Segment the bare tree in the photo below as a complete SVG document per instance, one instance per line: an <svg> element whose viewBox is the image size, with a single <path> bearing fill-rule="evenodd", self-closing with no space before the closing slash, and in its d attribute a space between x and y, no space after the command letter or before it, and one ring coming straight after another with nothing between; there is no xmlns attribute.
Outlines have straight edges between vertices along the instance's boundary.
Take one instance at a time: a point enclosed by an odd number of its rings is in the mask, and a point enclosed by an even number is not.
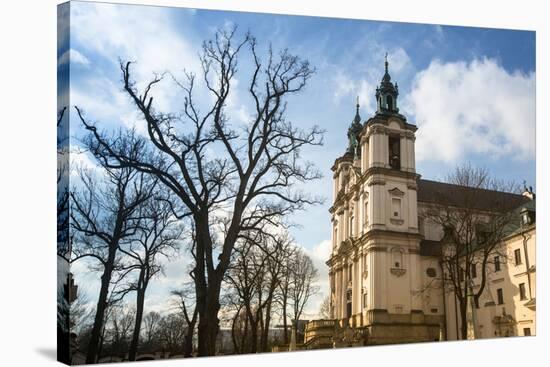
<svg viewBox="0 0 550 367"><path fill-rule="evenodd" d="M235 249L232 264L226 276L227 281L236 294L233 301L237 307L237 314L242 309L247 317L247 321L250 327L246 326L246 331L250 331L250 352L267 351L268 345L269 329L274 303L280 280L280 275L285 259L289 254L290 240L288 236L268 236L256 230L254 235L239 241ZM239 322L238 314L234 316L233 322Z"/></svg>
<svg viewBox="0 0 550 367"><path fill-rule="evenodd" d="M324 297L319 309L319 317L322 319L329 319L331 318L330 307L330 295L329 297L328 295Z"/></svg>
<svg viewBox="0 0 550 367"><path fill-rule="evenodd" d="M495 262L505 261L507 255L499 246L506 235L511 216L511 210L523 203L526 198L509 193L495 192L517 187L517 185L491 179L488 170L467 165L457 167L454 173L448 176L447 181L453 185L451 192L438 194L446 196L437 201L449 204L433 204L423 214L427 224L435 225L443 229L442 248L440 261L444 275L442 286L454 294L458 303L461 325L460 331L462 339L466 339L468 327L467 316L468 303L472 301L477 305L485 289L489 273L494 271ZM472 287L472 280L476 276L479 280L478 287Z"/></svg>
<svg viewBox="0 0 550 367"><path fill-rule="evenodd" d="M141 221L133 239L119 248L120 253L125 255L122 261L122 277L131 272L137 271L137 278L127 283L117 293L122 296L131 291L136 291L136 315L132 338L129 349L128 359L133 362L136 358L144 310L145 297L150 281L162 271L161 257L167 258L177 250L180 236L182 232L177 218L173 215L169 197L158 188L149 200L140 207L140 213Z"/></svg>
<svg viewBox="0 0 550 367"><path fill-rule="evenodd" d="M248 334L249 326L248 318L246 314L243 310L243 305L239 302L233 302L234 311L233 316L231 320L231 332L232 340L234 348L234 352L238 354L245 353L246 350L248 350L249 346Z"/></svg>
<svg viewBox="0 0 550 367"><path fill-rule="evenodd" d="M136 136L132 144L136 147L151 146L151 154L131 155L116 146L117 139L100 132L80 114L81 121L90 132L93 142L89 147L94 154L102 157L107 166L113 168L131 168L153 175L177 196L186 210L180 216L190 216L194 222L196 237L194 277L199 316L198 335L199 355L213 355L219 326L220 292L223 279L229 265L234 246L241 232L256 222L288 214L320 201L292 187L296 183L318 179L322 176L310 163L299 160L301 148L322 143L322 131L316 127L304 132L285 119L287 98L303 89L314 71L307 62L285 50L275 54L270 47L265 62L259 58L255 39L249 33L241 40L237 40L236 29L217 31L214 40L204 42L200 59L202 67L202 81L213 102L202 113L195 99L196 75L187 72L185 81L174 80L183 92L183 114L164 113L155 108L151 94L154 87L162 81L163 76L155 76L141 92L131 77L131 62L121 64L124 89L147 123L148 140ZM227 105L237 71L237 60L248 50L253 65L248 90L254 108L250 120L240 125L228 115ZM215 236L211 228L214 211L225 209L229 225L223 238ZM208 154L214 151L223 153L219 155ZM261 213L261 218L250 213Z"/></svg>
<svg viewBox="0 0 550 367"><path fill-rule="evenodd" d="M164 348L173 354L180 354L183 349L182 341L184 338L187 328L186 322L180 312L172 313L162 317L159 327L159 339Z"/></svg>
<svg viewBox="0 0 550 367"><path fill-rule="evenodd" d="M296 327L305 307L312 296L316 294L319 290L319 287L314 284L318 279L318 271L315 267L311 259L303 250L299 249L292 258L290 265L291 266L290 275L290 282L289 303L291 307L291 313Z"/></svg>
<svg viewBox="0 0 550 367"><path fill-rule="evenodd" d="M280 305L282 315L283 329L283 341L285 344L289 344L288 321L288 311L289 307L290 295L292 284L292 266L293 258L294 254L291 254L283 260L283 267L280 275L279 288L278 294L279 292L278 302Z"/></svg>
<svg viewBox="0 0 550 367"><path fill-rule="evenodd" d="M193 350L193 336L195 331L198 314L198 310L196 306L196 301L194 293L193 284L187 283L180 289L171 291L171 293L176 299L176 305L184 319L186 323L187 327L184 337L184 357L191 357Z"/></svg>
<svg viewBox="0 0 550 367"><path fill-rule="evenodd" d="M58 267L65 266L67 273L70 269L68 265L70 253L69 243L69 190L68 167L68 140L67 136L68 126L66 115L66 106L58 111L57 122L57 243ZM62 282L66 279L58 279L57 292L57 334L58 354L58 360L65 363L69 364L71 360L70 346L71 342L70 313L70 299L74 296L69 294L65 294L65 289ZM58 278L65 277L65 272L58 272ZM69 287L66 291L70 291Z"/></svg>
<svg viewBox="0 0 550 367"><path fill-rule="evenodd" d="M292 305L290 313L299 317L310 298L318 290L313 284L317 275L310 258L293 244L288 234L270 235L264 226L261 231L254 231L252 236L243 235L243 240L238 243L234 251L234 257L226 278L234 293L230 298L234 311L232 322L233 340L235 348L239 353L264 351L268 351L270 325L273 315L279 310L281 311L286 335L288 307Z"/></svg>
<svg viewBox="0 0 550 367"><path fill-rule="evenodd" d="M80 187L74 189L71 193L71 225L75 235L72 262L85 258L92 258L99 264L95 269L101 272L101 285L96 309L96 313L88 347L86 363L97 363L100 337L109 296L109 290L113 273L117 270L119 247L134 235L139 228L142 218L140 208L150 197L154 183L142 173L129 167L118 169L113 169L102 164L102 160L96 160L103 169L104 177L98 178L88 170L80 169ZM118 148L125 151L121 143Z"/></svg>
<svg viewBox="0 0 550 367"><path fill-rule="evenodd" d="M158 335L159 328L159 324L161 319L161 315L158 312L152 311L145 314L143 321L144 326L143 331L143 343L149 347L152 345L155 339Z"/></svg>
<svg viewBox="0 0 550 367"><path fill-rule="evenodd" d="M58 187L57 198L57 254L68 262L70 257L69 238L69 171L68 132L68 120L65 114L68 108L64 107L58 112L57 125L58 134L57 145L57 183Z"/></svg>
<svg viewBox="0 0 550 367"><path fill-rule="evenodd" d="M106 326L105 335L105 342L107 345L107 354L111 356L122 356L126 354L132 333L136 311L134 307L130 307L128 304L117 302L111 306L111 312L109 322Z"/></svg>
<svg viewBox="0 0 550 367"><path fill-rule="evenodd" d="M267 276L262 287L265 294L264 298L265 300L261 307L264 318L261 323L262 329L261 342L260 346L262 352L268 352L269 333L271 320L278 302L279 293L281 280L284 273L286 264L285 260L289 257L293 256L295 252L295 248L292 244L292 238L286 233L276 237L268 242L267 250L262 250L267 258L266 264L267 272Z"/></svg>
<svg viewBox="0 0 550 367"><path fill-rule="evenodd" d="M256 352L257 348L258 334L257 336L259 319L256 318L254 299L258 289L257 285L260 275L256 272L264 264L254 264L262 261L255 250L255 246L252 241L244 240L239 242L234 251L234 258L230 270L226 275L228 282L236 293L236 303L240 305L246 316L246 322L244 334L245 340L248 336L249 324L251 333L250 338L250 350L243 350L244 343L241 343L241 352ZM234 322L239 321L238 315Z"/></svg>

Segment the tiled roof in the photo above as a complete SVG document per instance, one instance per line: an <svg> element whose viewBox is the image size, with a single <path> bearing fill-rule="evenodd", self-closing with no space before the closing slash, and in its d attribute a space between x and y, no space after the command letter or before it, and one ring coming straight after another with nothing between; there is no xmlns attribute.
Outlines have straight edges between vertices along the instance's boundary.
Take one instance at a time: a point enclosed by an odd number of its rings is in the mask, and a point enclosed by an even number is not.
<svg viewBox="0 0 550 367"><path fill-rule="evenodd" d="M522 195L505 192L461 186L452 184L421 179L417 181L418 186L417 195L418 202L438 204L449 206L463 207L467 206L468 208L493 211L508 211L518 207L530 201L530 199Z"/></svg>

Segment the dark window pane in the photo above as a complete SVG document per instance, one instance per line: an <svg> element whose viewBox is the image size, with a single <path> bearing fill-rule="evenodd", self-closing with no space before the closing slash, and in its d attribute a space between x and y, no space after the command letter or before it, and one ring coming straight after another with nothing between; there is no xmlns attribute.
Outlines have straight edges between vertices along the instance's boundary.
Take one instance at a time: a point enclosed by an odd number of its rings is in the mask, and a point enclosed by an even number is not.
<svg viewBox="0 0 550 367"><path fill-rule="evenodd" d="M502 288L498 288L500 289L497 289L497 298L498 304L504 304L503 296L503 292Z"/></svg>

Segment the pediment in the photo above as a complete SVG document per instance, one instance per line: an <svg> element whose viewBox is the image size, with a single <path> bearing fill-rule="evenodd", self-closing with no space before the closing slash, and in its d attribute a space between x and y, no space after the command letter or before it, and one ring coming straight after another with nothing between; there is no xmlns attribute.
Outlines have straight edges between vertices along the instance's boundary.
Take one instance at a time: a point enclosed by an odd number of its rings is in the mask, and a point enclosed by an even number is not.
<svg viewBox="0 0 550 367"><path fill-rule="evenodd" d="M400 190L396 187L395 187L392 189L387 191L393 196L397 196L401 197L404 196L405 193Z"/></svg>

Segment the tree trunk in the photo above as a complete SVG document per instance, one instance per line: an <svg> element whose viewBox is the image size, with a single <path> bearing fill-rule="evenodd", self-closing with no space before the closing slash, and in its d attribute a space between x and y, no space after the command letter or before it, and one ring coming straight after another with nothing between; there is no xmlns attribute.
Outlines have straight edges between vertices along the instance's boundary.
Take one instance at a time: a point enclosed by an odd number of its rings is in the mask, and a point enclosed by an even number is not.
<svg viewBox="0 0 550 367"><path fill-rule="evenodd" d="M240 353L245 353L247 352L248 344L247 342L248 338L249 323L247 317L244 318L245 323L244 326L244 330L241 337L241 342Z"/></svg>
<svg viewBox="0 0 550 367"><path fill-rule="evenodd" d="M466 340L467 338L468 325L467 318L467 299L463 300L465 301L459 300L460 313L461 319L461 328L460 326L461 338L462 340Z"/></svg>
<svg viewBox="0 0 550 367"><path fill-rule="evenodd" d="M198 339L198 356L213 356L216 352L216 342L219 326L218 312L220 308L219 297L221 286L221 277L214 276L208 279L208 285L207 287L200 296L204 297L204 301L199 302L199 294L197 294L197 306L199 310Z"/></svg>
<svg viewBox="0 0 550 367"><path fill-rule="evenodd" d="M239 308L236 313L234 317L233 316L231 331L232 338L234 349L234 353L236 353L240 352L239 344L237 340L235 330L236 324L238 321L240 313L240 308Z"/></svg>
<svg viewBox="0 0 550 367"><path fill-rule="evenodd" d="M135 361L137 354L140 333L142 320L143 316L145 295L146 290L146 286L143 278L145 269L142 269L140 273L140 283L143 284L142 287L138 287L137 293L136 306L136 310L135 323L131 342L130 344L128 360L131 361Z"/></svg>
<svg viewBox="0 0 550 367"><path fill-rule="evenodd" d="M284 343L287 344L289 343L287 329L288 329L287 320L286 303L286 299L283 303L283 310L282 308L283 314L283 329Z"/></svg>
<svg viewBox="0 0 550 367"><path fill-rule="evenodd" d="M258 335L258 321L256 320L251 319L251 348L250 352L253 353L257 353Z"/></svg>
<svg viewBox="0 0 550 367"><path fill-rule="evenodd" d="M196 318L197 312L195 308L192 318L187 320L188 325L187 330L184 341L184 357L192 357L193 349L193 338L196 322Z"/></svg>
<svg viewBox="0 0 550 367"><path fill-rule="evenodd" d="M190 357L192 357L193 347L193 338L192 340L194 326L188 326L188 330L184 338L184 356L185 358Z"/></svg>
<svg viewBox="0 0 550 367"><path fill-rule="evenodd" d="M261 338L261 350L264 352L269 352L268 349L269 326L270 325L271 315L272 300L270 299L266 305L265 320L263 332Z"/></svg>
<svg viewBox="0 0 550 367"><path fill-rule="evenodd" d="M105 266L101 281L101 285L93 327L91 333L86 360L86 364L92 364L97 363L100 340L101 332L103 325L104 318L107 305L107 300L112 273L113 269L111 261ZM112 258L114 263L114 251ZM108 258L111 259L111 254Z"/></svg>

